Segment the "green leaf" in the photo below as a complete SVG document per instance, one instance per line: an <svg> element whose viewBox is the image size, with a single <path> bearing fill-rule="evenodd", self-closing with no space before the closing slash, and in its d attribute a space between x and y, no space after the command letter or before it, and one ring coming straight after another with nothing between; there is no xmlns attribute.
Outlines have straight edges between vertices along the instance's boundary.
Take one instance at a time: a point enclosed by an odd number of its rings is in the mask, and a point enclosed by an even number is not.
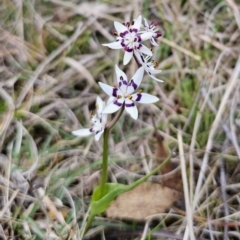
<svg viewBox="0 0 240 240"><path fill-rule="evenodd" d="M126 192L131 190L138 186L140 184L144 182L151 176L161 169L170 159L171 158L167 158L164 162L151 172L147 175L136 181L132 184L130 186L116 183L106 183L105 187L105 191L103 196L104 197L100 198L101 195L100 190L100 186L96 187L92 196L92 201L90 207L90 213L91 217L93 217L104 212L115 198L119 195Z"/></svg>
<svg viewBox="0 0 240 240"><path fill-rule="evenodd" d="M104 196L100 199L99 200L100 194L100 186L96 187L92 196L91 209L91 215L97 215L103 213L115 198L116 197L120 194L130 190L129 187L131 187L126 185L114 183L108 183L105 185L105 189Z"/></svg>
<svg viewBox="0 0 240 240"><path fill-rule="evenodd" d="M136 181L132 184L130 186L116 183L106 183L104 192L103 197L101 197L100 186L97 186L94 191L92 197L92 199L90 207L90 214L85 228L84 233L86 233L90 227L93 220L95 216L100 214L104 212L115 198L119 195L126 192L131 190L138 186L140 184L144 182L151 176L159 171L170 159L170 157L169 157L161 163L157 168L152 171L147 175Z"/></svg>

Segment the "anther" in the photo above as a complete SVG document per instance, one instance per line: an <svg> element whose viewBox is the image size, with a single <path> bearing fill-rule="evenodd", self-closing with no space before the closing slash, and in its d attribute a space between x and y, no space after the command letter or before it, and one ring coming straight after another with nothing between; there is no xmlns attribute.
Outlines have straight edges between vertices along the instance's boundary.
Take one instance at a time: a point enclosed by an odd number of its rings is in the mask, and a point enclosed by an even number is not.
<svg viewBox="0 0 240 240"><path fill-rule="evenodd" d="M154 68L158 68L159 64L157 63L159 62L153 61L153 64Z"/></svg>
<svg viewBox="0 0 240 240"><path fill-rule="evenodd" d="M114 36L118 36L118 32L114 30L112 32Z"/></svg>

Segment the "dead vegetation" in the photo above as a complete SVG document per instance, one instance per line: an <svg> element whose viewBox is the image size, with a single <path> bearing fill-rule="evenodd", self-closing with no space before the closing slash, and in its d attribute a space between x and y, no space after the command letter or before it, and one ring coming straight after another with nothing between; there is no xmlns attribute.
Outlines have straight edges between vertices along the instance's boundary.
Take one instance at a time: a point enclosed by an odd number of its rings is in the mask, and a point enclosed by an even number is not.
<svg viewBox="0 0 240 240"><path fill-rule="evenodd" d="M129 184L149 172L161 161L154 156L157 145L151 118L153 112L158 131L164 138L165 147L170 149L172 163L159 174L150 178L155 184L160 182L174 192L175 183L181 185L183 200L178 205L170 205L162 212L152 214L153 204L159 204L162 195L157 194L158 201L141 190L138 195L142 199L141 193L149 200L143 203L149 214L144 224L133 224L127 221L102 216L95 219L92 229L88 232L88 238L109 239L239 239L240 215L239 201L240 175L240 47L240 2L231 0L197 1L193 0L139 1L73 1L50 0L25 1L3 0L0 9L0 151L0 239L81 239L83 226L89 214L88 207L92 191L99 182L102 147L101 142L95 142L93 138L75 138L70 132L89 125L90 113L94 108L96 96L106 97L97 85L98 81L112 83L115 79L113 68L114 64L122 65L120 56L122 52L113 51L100 45L113 40L112 32L114 20L123 22L141 14L150 20L157 20L163 33L160 46L154 49L155 59L163 71L160 78L166 81L162 84L150 80L146 74L143 86L144 90L161 98L157 104L149 106L143 105L139 106L139 119L133 122L127 115L123 116L113 130L109 141L110 149L109 181ZM124 68L132 76L136 67L135 63ZM122 217L127 216L122 212Z"/></svg>

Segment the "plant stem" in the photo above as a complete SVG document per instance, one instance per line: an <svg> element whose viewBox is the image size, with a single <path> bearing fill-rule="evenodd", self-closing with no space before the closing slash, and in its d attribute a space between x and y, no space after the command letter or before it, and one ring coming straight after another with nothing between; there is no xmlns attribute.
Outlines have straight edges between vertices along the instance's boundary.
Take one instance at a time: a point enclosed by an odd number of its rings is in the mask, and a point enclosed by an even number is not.
<svg viewBox="0 0 240 240"><path fill-rule="evenodd" d="M100 194L99 199L100 199L104 196L105 190L105 185L107 180L108 164L108 141L110 129L105 129L104 133L103 150L102 168L102 172L100 186Z"/></svg>
<svg viewBox="0 0 240 240"><path fill-rule="evenodd" d="M105 129L105 130L108 129L110 130L112 127L113 129L113 127L120 118L123 112L125 107L125 103L124 102L120 110L115 116L113 120L109 123L107 125Z"/></svg>
<svg viewBox="0 0 240 240"><path fill-rule="evenodd" d="M103 150L102 167L102 171L100 185L100 194L99 199L100 199L104 196L105 192L105 187L107 179L108 167L108 140L110 131L119 119L121 116L123 112L125 106L123 105L122 107L115 117L106 127L104 133Z"/></svg>

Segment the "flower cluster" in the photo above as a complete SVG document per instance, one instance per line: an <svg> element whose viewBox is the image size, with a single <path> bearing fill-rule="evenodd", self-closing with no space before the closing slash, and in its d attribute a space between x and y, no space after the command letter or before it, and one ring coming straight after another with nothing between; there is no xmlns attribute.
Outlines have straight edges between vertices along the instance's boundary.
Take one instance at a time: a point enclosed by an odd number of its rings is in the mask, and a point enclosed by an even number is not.
<svg viewBox="0 0 240 240"><path fill-rule="evenodd" d="M92 115L91 119L92 127L90 128L84 129L80 129L72 132L73 135L78 136L88 136L93 133L95 133L95 140L98 141L104 131L107 121L107 114L105 114L104 115L103 110L105 106L105 102L99 97L97 97L96 106L96 114L94 115Z"/></svg>
<svg viewBox="0 0 240 240"><path fill-rule="evenodd" d="M155 29L157 24L153 22L149 25L146 19L144 19L144 24L142 24L142 16L139 16L136 20L122 24L118 22L113 22L116 29L113 34L117 36L115 42L103 45L113 49L122 49L125 51L123 63L125 65L130 61L133 56L138 63L138 65L141 65L136 72L133 77L129 80L124 72L116 65L115 68L117 79L117 85L111 86L101 82L99 84L101 88L109 97L109 98L106 104L100 97L97 97L96 108L96 114L91 117L92 128L90 128L73 131L72 134L76 136L87 136L93 133L95 134L95 139L97 142L107 126L107 115L115 112L124 107L124 108L135 121L138 117L138 110L136 106L136 103L148 104L157 102L159 99L155 96L142 92L142 90L137 90L142 82L144 71L146 71L150 77L157 81L164 82L153 75L161 72L161 70L155 69L159 66L155 61L151 61L152 51L142 44L143 41L150 40L151 45L158 46L155 40L161 36L161 32Z"/></svg>
<svg viewBox="0 0 240 240"><path fill-rule="evenodd" d="M114 31L114 35L116 35L116 41L112 43L104 44L102 45L108 47L112 49L121 49L125 50L123 62L124 65L128 64L132 57L135 56L140 65L144 66L145 71L147 72L150 77L157 81L162 82L164 81L156 78L151 74L156 74L161 72L161 70L155 70L158 66L155 61L149 61L152 56L152 51L141 43L146 40L150 40L150 43L154 46L158 46L155 40L161 36L162 36L161 32L155 29L158 23L153 22L149 25L146 19L144 19L144 24L142 24L142 16L140 15L136 20L122 24L115 21L114 24L116 31Z"/></svg>

